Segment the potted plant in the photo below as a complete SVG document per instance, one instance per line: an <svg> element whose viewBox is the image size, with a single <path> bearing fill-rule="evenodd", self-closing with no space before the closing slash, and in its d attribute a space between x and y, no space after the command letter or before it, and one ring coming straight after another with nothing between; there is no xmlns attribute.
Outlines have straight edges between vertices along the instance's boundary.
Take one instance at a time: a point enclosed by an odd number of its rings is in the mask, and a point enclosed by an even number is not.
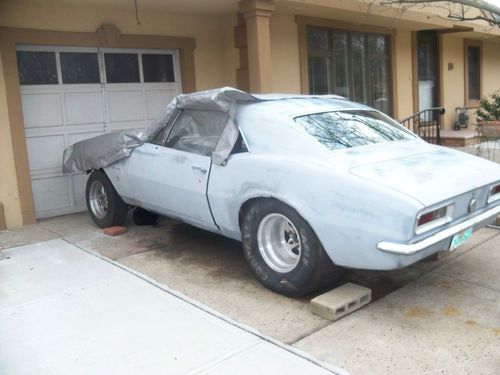
<svg viewBox="0 0 500 375"><path fill-rule="evenodd" d="M478 121L481 127L481 132L484 137L500 138L500 90L498 90L492 94L488 97L485 97L480 100L479 107L476 113Z"/></svg>

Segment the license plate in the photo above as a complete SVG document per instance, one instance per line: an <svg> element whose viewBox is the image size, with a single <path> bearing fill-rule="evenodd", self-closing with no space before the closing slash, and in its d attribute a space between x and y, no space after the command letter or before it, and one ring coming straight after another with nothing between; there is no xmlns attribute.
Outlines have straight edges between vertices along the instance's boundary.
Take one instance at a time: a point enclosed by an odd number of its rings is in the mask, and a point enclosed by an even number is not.
<svg viewBox="0 0 500 375"><path fill-rule="evenodd" d="M454 235L452 239L450 247L450 251L452 251L458 247L463 244L471 237L473 232L473 227L466 229L465 230Z"/></svg>

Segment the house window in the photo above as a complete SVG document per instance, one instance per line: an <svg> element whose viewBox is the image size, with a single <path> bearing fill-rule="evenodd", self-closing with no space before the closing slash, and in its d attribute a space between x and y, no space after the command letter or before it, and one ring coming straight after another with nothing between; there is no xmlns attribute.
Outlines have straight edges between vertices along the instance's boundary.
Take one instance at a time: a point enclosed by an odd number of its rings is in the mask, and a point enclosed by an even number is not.
<svg viewBox="0 0 500 375"><path fill-rule="evenodd" d="M56 56L54 52L36 51L17 51L17 60L19 75L20 85L40 85L57 84L58 80L56 62Z"/></svg>
<svg viewBox="0 0 500 375"><path fill-rule="evenodd" d="M138 54L134 53L104 53L105 67L107 83L137 83L141 81L140 79Z"/></svg>
<svg viewBox="0 0 500 375"><path fill-rule="evenodd" d="M142 61L144 77L144 82L175 82L174 72L173 55L169 54L142 54Z"/></svg>
<svg viewBox="0 0 500 375"><path fill-rule="evenodd" d="M62 80L64 84L74 84L97 83L101 82L99 70L98 55L97 53L76 52L59 52L60 59Z"/></svg>
<svg viewBox="0 0 500 375"><path fill-rule="evenodd" d="M337 30L323 27L307 27L308 64L309 90L311 94L335 94L347 97L351 100L371 106L389 114L391 110L390 83L389 40L385 35Z"/></svg>
<svg viewBox="0 0 500 375"><path fill-rule="evenodd" d="M467 96L469 100L480 100L480 46L467 46L467 74L468 90Z"/></svg>

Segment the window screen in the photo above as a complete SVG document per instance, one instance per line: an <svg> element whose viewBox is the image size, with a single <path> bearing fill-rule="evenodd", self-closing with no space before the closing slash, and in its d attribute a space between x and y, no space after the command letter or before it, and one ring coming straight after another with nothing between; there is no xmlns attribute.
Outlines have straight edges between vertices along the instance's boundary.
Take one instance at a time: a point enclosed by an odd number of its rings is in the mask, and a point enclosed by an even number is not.
<svg viewBox="0 0 500 375"><path fill-rule="evenodd" d="M173 56L169 54L142 54L142 61L144 78L144 82L175 82L174 71Z"/></svg>
<svg viewBox="0 0 500 375"><path fill-rule="evenodd" d="M175 123L166 143L166 147L194 153L207 156L211 156L217 144L220 135L228 119L228 115L222 112L191 110L187 110L183 112Z"/></svg>
<svg viewBox="0 0 500 375"><path fill-rule="evenodd" d="M99 67L97 53L90 53L60 52L60 58L62 78L64 84L75 84L96 83L100 83Z"/></svg>
<svg viewBox="0 0 500 375"><path fill-rule="evenodd" d="M106 77L107 83L133 83L140 82L139 65L138 54L132 53L104 53Z"/></svg>
<svg viewBox="0 0 500 375"><path fill-rule="evenodd" d="M27 51L17 51L17 59L20 85L35 85L58 84L55 52Z"/></svg>

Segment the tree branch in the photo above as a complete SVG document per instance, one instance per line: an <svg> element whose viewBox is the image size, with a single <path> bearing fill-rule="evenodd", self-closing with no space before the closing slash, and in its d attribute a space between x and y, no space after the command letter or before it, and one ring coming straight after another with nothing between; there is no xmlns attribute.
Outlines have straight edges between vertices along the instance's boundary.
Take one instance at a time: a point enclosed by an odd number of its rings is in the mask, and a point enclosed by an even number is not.
<svg viewBox="0 0 500 375"><path fill-rule="evenodd" d="M398 5L407 7L428 4L432 4L431 6L447 9L448 13L447 18L455 20L466 21L471 21L478 20L485 21L491 25L500 27L500 7L483 0L456 0L450 1L428 0L380 0L379 3L381 6L390 5ZM465 7L473 8L479 10L481 15L470 17L466 16L467 9ZM460 10L457 11L456 6L457 4ZM443 2L448 5L444 7Z"/></svg>

